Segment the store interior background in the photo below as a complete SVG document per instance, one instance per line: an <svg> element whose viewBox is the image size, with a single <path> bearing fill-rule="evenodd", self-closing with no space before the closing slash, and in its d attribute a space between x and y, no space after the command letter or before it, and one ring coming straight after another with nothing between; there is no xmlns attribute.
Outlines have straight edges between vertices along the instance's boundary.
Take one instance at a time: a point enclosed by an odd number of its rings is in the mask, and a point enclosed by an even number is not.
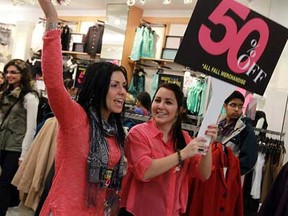
<svg viewBox="0 0 288 216"><path fill-rule="evenodd" d="M257 109L265 112L267 116L268 125L268 129L271 130L285 133L285 146L288 150L288 113L287 107L288 91L287 76L288 70L288 49L287 42L269 84L263 97L258 95L258 100ZM39 17L44 17L41 10L37 6L15 6L8 0L0 0L0 23L10 24L16 27L16 33L13 37L13 46L11 50L12 58L17 58L28 59L31 54L29 44L31 44L31 36L35 23L39 22ZM143 10L143 20L146 17L158 17L177 18L190 17L197 0L193 0L193 4L184 4L182 0L172 0L171 5L163 5L161 0L147 0L145 5L140 5L138 0L136 0L136 6ZM103 0L99 1L93 0L71 0L72 3L68 6L57 6L58 10L59 16L64 17L91 17L95 16L100 17L105 17L107 4L115 3L126 4L125 0ZM288 0L237 0L241 3L255 11L288 28L288 19L287 15L288 7ZM285 155L284 163L288 161L288 154ZM4 66L0 64L0 71Z"/></svg>

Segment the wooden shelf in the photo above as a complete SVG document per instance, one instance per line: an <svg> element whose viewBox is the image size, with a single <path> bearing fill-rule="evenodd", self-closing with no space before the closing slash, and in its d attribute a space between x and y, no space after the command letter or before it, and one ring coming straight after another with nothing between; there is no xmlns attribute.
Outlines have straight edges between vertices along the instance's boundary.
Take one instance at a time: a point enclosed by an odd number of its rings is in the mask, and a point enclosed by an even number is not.
<svg viewBox="0 0 288 216"><path fill-rule="evenodd" d="M74 57L81 59L92 59L90 60L98 59L100 58L100 54L97 53L95 57L94 55L93 57L88 54L84 52L68 51L62 51L62 54L66 54L71 55Z"/></svg>
<svg viewBox="0 0 288 216"><path fill-rule="evenodd" d="M174 64L174 61L173 60L163 59L149 58L145 58L141 57L140 60L145 60L154 61L160 64L161 63L169 62L173 62Z"/></svg>
<svg viewBox="0 0 288 216"><path fill-rule="evenodd" d="M87 53L83 52L69 51L62 51L63 54L67 54L76 55L89 55Z"/></svg>

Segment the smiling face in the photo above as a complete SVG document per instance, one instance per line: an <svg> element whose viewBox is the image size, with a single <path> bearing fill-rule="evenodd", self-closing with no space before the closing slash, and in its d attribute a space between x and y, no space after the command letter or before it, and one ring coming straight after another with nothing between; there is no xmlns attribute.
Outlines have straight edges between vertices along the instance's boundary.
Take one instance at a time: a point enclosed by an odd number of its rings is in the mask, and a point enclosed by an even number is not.
<svg viewBox="0 0 288 216"><path fill-rule="evenodd" d="M157 126L162 127L169 127L171 128L177 117L178 111L178 104L174 92L168 89L161 87L157 92L154 99L152 103L152 115L155 121Z"/></svg>
<svg viewBox="0 0 288 216"><path fill-rule="evenodd" d="M106 108L102 108L102 109L101 113L104 120L108 120L110 113L121 113L122 111L126 96L127 92L126 90L127 86L127 83L125 77L121 71L115 71L114 73L113 71L111 78L108 92L106 98Z"/></svg>
<svg viewBox="0 0 288 216"><path fill-rule="evenodd" d="M21 76L22 76L20 71L18 70L16 66L12 65L10 65L6 70L4 73L5 73L5 77L9 85L13 85L14 88L20 86L21 82Z"/></svg>

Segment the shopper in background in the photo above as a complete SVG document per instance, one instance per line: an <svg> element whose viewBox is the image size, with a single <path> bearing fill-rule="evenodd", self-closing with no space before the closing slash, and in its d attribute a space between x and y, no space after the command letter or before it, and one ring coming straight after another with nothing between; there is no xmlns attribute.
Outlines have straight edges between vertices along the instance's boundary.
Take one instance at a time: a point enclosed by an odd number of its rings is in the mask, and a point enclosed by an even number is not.
<svg viewBox="0 0 288 216"><path fill-rule="evenodd" d="M0 100L2 97L3 92L7 86L7 84L4 73L1 71L0 72ZM2 120L2 116L3 114L0 109L0 123Z"/></svg>
<svg viewBox="0 0 288 216"><path fill-rule="evenodd" d="M239 159L240 163L241 175L245 175L246 174L253 169L255 164L257 160L257 146L256 139L253 127L249 118L244 116L242 111L245 100L244 96L238 91L234 91L224 102L224 108L226 112L226 115L220 117L219 122L219 128L218 139L224 146L229 146Z"/></svg>
<svg viewBox="0 0 288 216"><path fill-rule="evenodd" d="M151 105L151 98L148 92L142 92L137 95L135 107L134 112L138 114L146 116L150 115Z"/></svg>
<svg viewBox="0 0 288 216"><path fill-rule="evenodd" d="M1 71L0 72L0 98L1 96L7 85L7 84L4 73Z"/></svg>
<svg viewBox="0 0 288 216"><path fill-rule="evenodd" d="M123 165L124 157L123 150L125 135L121 121L121 113L123 109L126 93L127 83L126 70L122 67L106 62L92 63L86 70L84 81L79 93L77 102L72 100L64 86L62 76L62 70L61 31L57 29L58 23L58 16L55 8L50 0L38 0L46 18L46 32L44 36L44 41L42 55L42 68L49 101L51 107L59 125L56 154L55 159L55 174L52 186L40 214L45 216L50 215L104 215L113 214L111 208L118 206L114 205L117 200L117 192L120 188L123 172Z"/></svg>
<svg viewBox="0 0 288 216"><path fill-rule="evenodd" d="M151 107L151 98L148 92L142 92L137 95L135 106L132 108L131 112L137 114L144 116L148 116L150 115ZM123 122L124 127L126 127L128 131L134 126L138 124L143 122L144 121L134 119L127 117Z"/></svg>
<svg viewBox="0 0 288 216"><path fill-rule="evenodd" d="M184 97L180 87L175 84L163 84L156 92L152 105L152 118L147 122L134 126L128 134L125 151L128 162L128 168L127 173L124 178L121 193L121 210L120 215L151 216L175 216L185 213L188 196L188 187L189 177L195 177L205 179L209 178L211 171L212 162L210 146L205 144L206 140L200 137L192 140L188 133L181 129L183 102ZM217 124L208 126L206 133L213 141L217 135Z"/></svg>
<svg viewBox="0 0 288 216"><path fill-rule="evenodd" d="M22 161L32 142L34 137L37 121L37 114L39 99L37 91L34 90L34 85L35 83L32 78L32 74L28 65L23 60L17 59L12 59L4 67L5 80L6 78L8 86L3 92L0 102L0 109L2 114L2 122L0 126L0 164L2 171L0 177L0 216L5 216L7 210L9 206L17 206L19 203L19 194L17 188L12 185L11 181L17 171L19 163Z"/></svg>

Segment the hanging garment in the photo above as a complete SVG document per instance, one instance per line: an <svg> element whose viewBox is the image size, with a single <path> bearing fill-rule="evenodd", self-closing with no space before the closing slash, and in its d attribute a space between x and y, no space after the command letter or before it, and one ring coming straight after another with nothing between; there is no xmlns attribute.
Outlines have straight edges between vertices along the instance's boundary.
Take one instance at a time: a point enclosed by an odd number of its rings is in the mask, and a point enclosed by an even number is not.
<svg viewBox="0 0 288 216"><path fill-rule="evenodd" d="M92 56L96 56L97 53L101 53L102 45L102 41L104 30L104 25L96 24L98 25L91 26L88 31L84 45L84 52Z"/></svg>
<svg viewBox="0 0 288 216"><path fill-rule="evenodd" d="M159 74L157 72L153 74L151 87L150 94L151 98L153 98L155 94L158 87L159 78Z"/></svg>
<svg viewBox="0 0 288 216"><path fill-rule="evenodd" d="M281 170L279 174L275 180L273 184L258 213L259 216L287 216L288 214L288 163L286 163Z"/></svg>
<svg viewBox="0 0 288 216"><path fill-rule="evenodd" d="M140 58L142 52L141 48L142 50L143 36L144 29L145 27L143 26L141 27L137 27L135 36L132 49L130 57L130 59L134 61L138 61Z"/></svg>
<svg viewBox="0 0 288 216"><path fill-rule="evenodd" d="M151 28L146 28L148 27L144 28L143 37L142 47L141 52L141 57L153 58L155 57L154 40L154 31L151 30Z"/></svg>
<svg viewBox="0 0 288 216"><path fill-rule="evenodd" d="M143 25L137 27L132 49L130 57L130 59L134 61L138 61L141 57L154 58L155 56L156 51L156 47L155 42L157 38L156 39L155 33L151 28Z"/></svg>
<svg viewBox="0 0 288 216"><path fill-rule="evenodd" d="M256 164L253 171L252 186L251 190L251 194L252 198L256 199L260 199L261 190L262 172L263 167L265 162L265 157L266 155L262 153L258 153L258 156Z"/></svg>
<svg viewBox="0 0 288 216"><path fill-rule="evenodd" d="M11 183L23 194L22 204L35 210L36 210L39 201L42 194L43 189L45 180L51 167L54 160L56 149L56 138L57 130L58 126L56 118L48 118L42 128L37 135L31 145L24 159L14 177Z"/></svg>
<svg viewBox="0 0 288 216"><path fill-rule="evenodd" d="M243 216L243 204L239 160L228 146L224 152L223 147L221 143L217 143L212 146L212 160L213 167L211 175L209 179L205 181L202 181L194 178L192 181L190 191L190 197L187 208L189 212L187 215L194 216Z"/></svg>
<svg viewBox="0 0 288 216"><path fill-rule="evenodd" d="M0 27L0 45L5 46L10 45L11 41L11 30L9 29Z"/></svg>
<svg viewBox="0 0 288 216"><path fill-rule="evenodd" d="M62 28L61 38L62 50L68 51L69 49L70 42L71 36L71 34L72 30L68 27L70 26L66 25Z"/></svg>
<svg viewBox="0 0 288 216"><path fill-rule="evenodd" d="M190 86L188 90L187 97L187 108L190 112L194 114L199 115L203 114L204 108L204 106L206 95L207 84L206 79L197 79L197 81L192 83L193 85Z"/></svg>
<svg viewBox="0 0 288 216"><path fill-rule="evenodd" d="M45 31L45 22L39 21L35 26L32 34L31 47L32 51L35 53L40 50L42 50L43 46L43 35Z"/></svg>
<svg viewBox="0 0 288 216"><path fill-rule="evenodd" d="M261 194L260 201L263 202L269 192L270 189L277 176L281 169L283 165L284 156L283 151L282 149L281 152L277 154L269 154L263 167L263 173L261 190Z"/></svg>
<svg viewBox="0 0 288 216"><path fill-rule="evenodd" d="M133 74L128 90L129 93L133 95L134 98L137 98L137 95L140 93L145 91L145 73L141 73L144 71L140 69L141 70L136 69Z"/></svg>

